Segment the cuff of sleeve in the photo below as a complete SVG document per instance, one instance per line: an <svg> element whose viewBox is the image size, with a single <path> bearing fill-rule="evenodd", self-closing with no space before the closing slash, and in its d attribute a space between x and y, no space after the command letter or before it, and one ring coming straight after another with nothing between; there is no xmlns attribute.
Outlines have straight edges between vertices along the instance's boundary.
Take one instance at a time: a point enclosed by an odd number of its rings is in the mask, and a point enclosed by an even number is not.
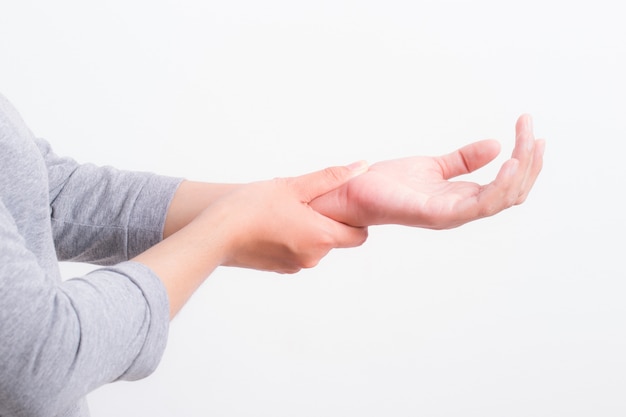
<svg viewBox="0 0 626 417"><path fill-rule="evenodd" d="M180 178L175 178L156 175L151 175L146 178L144 185L137 196L129 219L127 259L131 259L142 252L159 242L163 239L163 231L168 210L174 194L183 180Z"/></svg>
<svg viewBox="0 0 626 417"><path fill-rule="evenodd" d="M143 346L133 362L119 379L130 381L144 378L151 374L158 366L166 347L169 327L169 302L166 290L158 276L147 266L133 261L129 261L116 265L115 269L122 273L142 291L148 307L148 328Z"/></svg>

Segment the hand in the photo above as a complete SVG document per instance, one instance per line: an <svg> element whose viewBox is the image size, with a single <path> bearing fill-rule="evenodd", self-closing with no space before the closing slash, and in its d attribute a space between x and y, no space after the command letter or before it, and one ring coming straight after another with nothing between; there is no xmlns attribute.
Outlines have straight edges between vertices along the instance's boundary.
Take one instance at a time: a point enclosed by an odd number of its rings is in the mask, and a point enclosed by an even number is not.
<svg viewBox="0 0 626 417"><path fill-rule="evenodd" d="M351 179L367 170L366 164L360 163L350 167L335 167L294 178L282 178L245 185L224 196L206 210L206 215L214 217L216 213L220 213L219 228L223 231L225 255L222 265L243 267L287 273L297 272L302 268L314 267L331 249L359 246L364 242L367 236L366 228L348 226L326 217L311 208L308 203L317 197L345 184ZM212 234L213 230L207 229L207 234Z"/></svg>
<svg viewBox="0 0 626 417"><path fill-rule="evenodd" d="M287 273L293 273L303 268L313 267L333 248L359 246L367 237L367 229L349 226L326 217L312 209L308 203L317 197L343 185L368 168L363 162L349 167L335 167L299 177L278 179L245 185L221 187L208 198L200 198L211 203L189 222L187 220L202 204L195 202L192 209L174 216L180 218L175 221L168 237L133 259L151 269L162 281L167 292L170 305L170 316L174 317L203 281L220 265L234 266ZM199 187L193 186L174 198L179 209L185 201L194 201L188 194Z"/></svg>
<svg viewBox="0 0 626 417"><path fill-rule="evenodd" d="M380 224L396 224L435 229L446 229L455 227L480 218L490 216L525 200L541 169L545 141L534 139L531 117L523 114L516 123L516 143L511 158L504 163L493 182L483 185L465 181L449 181L455 177L472 172L492 161L499 153L500 147L497 141L491 140L480 141L463 147L452 153L437 157L418 156L380 162L371 166L368 172L355 178L345 185L314 200L311 205L315 210L338 221L355 226L366 226Z"/></svg>

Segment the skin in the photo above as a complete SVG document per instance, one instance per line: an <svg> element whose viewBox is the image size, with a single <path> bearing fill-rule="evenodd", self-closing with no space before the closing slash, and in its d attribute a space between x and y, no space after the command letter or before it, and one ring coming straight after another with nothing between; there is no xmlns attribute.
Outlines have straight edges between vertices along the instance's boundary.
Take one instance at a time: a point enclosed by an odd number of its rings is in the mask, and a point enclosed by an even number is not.
<svg viewBox="0 0 626 417"><path fill-rule="evenodd" d="M531 117L523 114L516 123L516 143L510 159L504 163L493 181L485 185L464 181L450 181L455 177L475 171L492 161L500 152L498 141L486 140L472 143L449 154L435 157L417 156L379 162L369 167L363 161L344 167L335 167L293 178L281 178L249 184L218 184L184 181L175 194L168 211L164 231L164 240L133 259L149 267L162 279L170 299L170 314L173 318L201 283L219 266L231 266L287 273L313 267L333 248L345 248L360 246L367 239L367 225L393 224L434 229L453 228L477 219L493 215L525 200L541 170L545 142L534 138Z"/></svg>
<svg viewBox="0 0 626 417"><path fill-rule="evenodd" d="M494 181L486 185L465 181L450 181L455 177L475 171L492 161L500 153L500 144L494 140L486 140L472 143L446 155L433 157L417 156L380 162L372 165L366 173L312 202L312 207L329 217L345 223L357 226L396 224L433 229L447 229L457 227L471 221L496 214L505 209L525 201L542 167L545 141L534 139L531 116L523 114L516 123L516 144L510 159L503 164Z"/></svg>
<svg viewBox="0 0 626 417"><path fill-rule="evenodd" d="M351 179L367 170L367 164L360 163L346 167L333 167L295 178L281 178L237 186L213 187L209 184L195 183L183 183L176 192L167 214L165 239L133 259L151 268L161 279L166 289L170 304L170 317L174 317L202 282L219 266L232 266L287 273L295 273L301 269L314 267L331 249L360 246L367 238L367 228L349 226L329 218L312 209L309 204L313 199L347 183ZM207 190L206 194L199 197L195 193Z"/></svg>

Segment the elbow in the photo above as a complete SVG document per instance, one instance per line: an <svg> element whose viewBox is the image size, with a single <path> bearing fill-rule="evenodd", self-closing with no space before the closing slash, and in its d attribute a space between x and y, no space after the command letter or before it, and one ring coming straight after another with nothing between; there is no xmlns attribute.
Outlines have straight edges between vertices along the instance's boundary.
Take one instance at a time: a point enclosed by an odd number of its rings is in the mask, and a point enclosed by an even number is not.
<svg viewBox="0 0 626 417"><path fill-rule="evenodd" d="M57 415L75 404L78 398L72 394L81 391L72 388L75 382L72 376L80 346L80 334L76 314L66 314L64 320L47 320L43 314L27 314L21 310L22 314L14 315L12 320L6 320L0 335L0 375L0 416L24 416L33 417ZM70 306L60 304L57 299L51 304L41 303L36 305L52 306L57 313L60 309L72 310ZM56 317L53 313L46 317Z"/></svg>

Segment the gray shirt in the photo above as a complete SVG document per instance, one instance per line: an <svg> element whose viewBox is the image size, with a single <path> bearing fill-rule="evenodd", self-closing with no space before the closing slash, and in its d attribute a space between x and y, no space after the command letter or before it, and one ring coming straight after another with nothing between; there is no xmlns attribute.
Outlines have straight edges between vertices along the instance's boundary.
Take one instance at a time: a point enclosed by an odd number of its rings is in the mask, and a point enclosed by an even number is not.
<svg viewBox="0 0 626 417"><path fill-rule="evenodd" d="M166 344L169 316L167 294L158 277L146 266L127 260L161 240L164 221L168 206L180 180L147 173L125 172L112 168L83 164L55 155L47 142L33 136L13 107L0 94L0 417L48 416L80 417L89 416L84 396L101 385L118 380L135 380L149 375L157 366ZM84 276L62 281L57 261L73 261L96 263L103 266Z"/></svg>

